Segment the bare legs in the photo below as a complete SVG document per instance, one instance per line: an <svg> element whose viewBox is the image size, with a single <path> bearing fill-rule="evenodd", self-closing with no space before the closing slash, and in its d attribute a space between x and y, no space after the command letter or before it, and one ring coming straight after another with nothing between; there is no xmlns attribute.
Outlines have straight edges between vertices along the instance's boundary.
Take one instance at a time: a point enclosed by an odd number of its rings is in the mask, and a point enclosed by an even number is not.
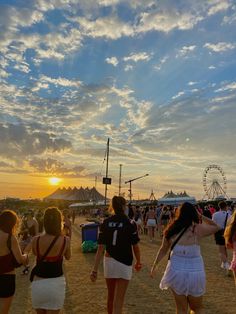
<svg viewBox="0 0 236 314"><path fill-rule="evenodd" d="M188 312L188 307L190 307L191 311L192 314L194 313L197 314L204 314L204 311L202 303L202 297L197 297L181 295L177 295L172 289L173 296L174 295L176 306L176 314L187 314Z"/></svg>
<svg viewBox="0 0 236 314"><path fill-rule="evenodd" d="M227 250L225 246L226 245L218 245L220 258L222 263L224 263L224 265L227 261Z"/></svg>
<svg viewBox="0 0 236 314"><path fill-rule="evenodd" d="M0 314L8 314L11 304L13 297L10 297L6 298L0 298Z"/></svg>
<svg viewBox="0 0 236 314"><path fill-rule="evenodd" d="M108 291L107 304L107 308L108 314L120 314L122 313L122 309L124 302L125 295L129 282L128 280L122 279L117 279L109 278L111 279L106 279L106 282Z"/></svg>
<svg viewBox="0 0 236 314"><path fill-rule="evenodd" d="M148 226L148 229L149 239L151 243L154 239L155 233L155 228L157 227L153 226L155 227L151 226Z"/></svg>
<svg viewBox="0 0 236 314"><path fill-rule="evenodd" d="M236 271L234 270L232 271L234 276L235 286L236 288Z"/></svg>

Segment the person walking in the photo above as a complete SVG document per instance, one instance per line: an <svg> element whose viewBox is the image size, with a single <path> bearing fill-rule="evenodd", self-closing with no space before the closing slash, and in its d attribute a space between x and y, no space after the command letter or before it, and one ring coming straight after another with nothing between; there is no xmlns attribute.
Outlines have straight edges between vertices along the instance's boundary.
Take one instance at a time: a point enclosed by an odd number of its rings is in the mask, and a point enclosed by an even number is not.
<svg viewBox="0 0 236 314"><path fill-rule="evenodd" d="M233 250L233 256L230 267L228 268L233 272L235 284L236 287L236 211L234 211L229 224L226 228L224 234L225 242L226 240L226 245L228 248Z"/></svg>
<svg viewBox="0 0 236 314"><path fill-rule="evenodd" d="M212 220L221 227L219 231L215 233L215 242L218 247L221 265L220 265L222 269L226 270L227 274L229 269L230 264L228 261L228 256L227 249L225 244L224 231L227 225L227 223L231 215L227 212L227 205L225 201L221 201L218 205L220 210L219 211L214 213L212 217Z"/></svg>
<svg viewBox="0 0 236 314"><path fill-rule="evenodd" d="M154 277L156 267L168 252L170 249L170 254L164 275L161 280L160 285L161 290L170 288L174 297L176 305L176 314L188 314L188 306L195 314L203 314L204 312L202 298L205 292L205 273L203 261L201 254L199 242L200 238L213 234L221 228L210 219L204 216L200 215L192 204L185 202L177 210L174 220L170 222L165 230L161 247L158 252L151 268L150 276Z"/></svg>
<svg viewBox="0 0 236 314"><path fill-rule="evenodd" d="M34 218L34 213L32 210L28 210L30 211L27 211L22 222L22 224L20 234L22 237L20 243L21 249L23 253L25 252L25 248L29 246L34 236L36 236L39 232L39 226L37 221L35 217ZM22 272L23 275L27 275L28 274L30 269L30 264L26 265Z"/></svg>
<svg viewBox="0 0 236 314"><path fill-rule="evenodd" d="M34 237L32 243L32 251L36 258L36 264L31 273L31 278L32 284L31 288L32 300L32 304L37 314L46 314L59 313L63 306L65 297L65 278L63 272L63 258L69 260L71 256L70 239L69 237L63 235L62 230L62 214L56 207L47 208L44 214L44 228L45 232L41 235Z"/></svg>
<svg viewBox="0 0 236 314"><path fill-rule="evenodd" d="M157 226L157 218L155 210L153 207L150 207L147 213L146 212L145 223L148 229L149 241L152 242L154 241L155 235L155 230Z"/></svg>
<svg viewBox="0 0 236 314"><path fill-rule="evenodd" d="M0 314L6 314L9 312L13 297L15 293L15 268L21 265L21 264L26 265L28 262L28 257L26 254L22 254L16 235L15 237L18 221L18 217L14 211L8 210L3 210L0 214Z"/></svg>
<svg viewBox="0 0 236 314"><path fill-rule="evenodd" d="M138 272L141 268L140 257L140 252L138 244L139 240L136 223L130 220L125 214L126 206L126 200L120 196L114 196L112 199L111 208L113 215L105 220L101 225L98 240L98 246L93 269L90 275L91 282L96 282L98 267L105 248L104 259L104 275L108 291L107 304L107 314L121 314L126 291L130 280L132 276L132 271L133 253L136 259L135 268Z"/></svg>

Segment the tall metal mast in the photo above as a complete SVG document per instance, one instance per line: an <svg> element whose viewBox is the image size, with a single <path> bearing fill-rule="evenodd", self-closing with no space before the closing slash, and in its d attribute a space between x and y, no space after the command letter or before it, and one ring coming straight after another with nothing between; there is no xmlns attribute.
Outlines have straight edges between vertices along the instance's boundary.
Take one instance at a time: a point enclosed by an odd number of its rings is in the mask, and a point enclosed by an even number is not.
<svg viewBox="0 0 236 314"><path fill-rule="evenodd" d="M108 178L108 170L109 154L109 139L108 137L107 144L106 159L106 178ZM105 184L105 205L106 207L107 199L107 181Z"/></svg>
<svg viewBox="0 0 236 314"><path fill-rule="evenodd" d="M121 196L121 176L122 168L122 164L118 165L120 166L119 181L119 196Z"/></svg>

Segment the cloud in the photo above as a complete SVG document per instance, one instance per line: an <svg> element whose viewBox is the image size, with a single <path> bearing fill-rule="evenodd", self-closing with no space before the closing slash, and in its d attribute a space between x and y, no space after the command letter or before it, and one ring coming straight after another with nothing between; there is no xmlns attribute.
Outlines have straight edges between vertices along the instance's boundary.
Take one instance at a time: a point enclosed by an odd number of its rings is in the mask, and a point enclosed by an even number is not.
<svg viewBox="0 0 236 314"><path fill-rule="evenodd" d="M181 91L176 95L171 98L174 99L179 98L179 97L184 95L186 93L183 91Z"/></svg>
<svg viewBox="0 0 236 314"><path fill-rule="evenodd" d="M158 71L161 70L162 66L166 63L169 58L169 56L164 56L159 62L158 64L154 66L154 69Z"/></svg>
<svg viewBox="0 0 236 314"><path fill-rule="evenodd" d="M176 56L177 57L185 57L189 54L194 51L196 47L195 45L190 45L192 46L183 46L178 52Z"/></svg>
<svg viewBox="0 0 236 314"><path fill-rule="evenodd" d="M234 131L234 117L236 113L235 101L236 99L235 95L230 98L213 101L208 101L200 97L199 94L192 94L191 97L187 97L175 100L167 105L152 107L150 111L146 111L146 115L145 124L142 129L135 133L130 137L130 141L134 146L139 148L143 153L147 151L164 154L169 152L178 159L182 153L187 159L187 156L198 156L202 154L208 158L216 158L225 163L225 156L230 159L236 152L235 146L230 144L236 140ZM221 128L217 128L216 125L221 125ZM228 122L222 125L222 121ZM186 143L186 138L190 139Z"/></svg>
<svg viewBox="0 0 236 314"><path fill-rule="evenodd" d="M90 176L89 172L82 166L70 166L72 167L65 166L64 162L61 162L57 160L52 158L42 159L38 158L34 158L28 162L32 172L40 173L42 175L60 176L64 178L74 178Z"/></svg>
<svg viewBox="0 0 236 314"><path fill-rule="evenodd" d="M202 47L204 47L214 52L224 52L230 50L232 50L236 48L236 44L223 42L220 42L216 44L211 43L207 43Z"/></svg>
<svg viewBox="0 0 236 314"><path fill-rule="evenodd" d="M191 86L198 84L196 83L198 82L190 81L189 80L188 85Z"/></svg>
<svg viewBox="0 0 236 314"><path fill-rule="evenodd" d="M133 69L133 65L129 64L126 64L124 68L125 73L126 72L129 71Z"/></svg>
<svg viewBox="0 0 236 314"><path fill-rule="evenodd" d="M145 52L140 52L138 53L132 53L128 56L123 58L123 59L125 62L130 61L136 62L136 63L140 61L149 61L151 59L151 55L150 55Z"/></svg>
<svg viewBox="0 0 236 314"><path fill-rule="evenodd" d="M119 62L117 58L115 57L110 57L109 59L109 57L104 60L109 64L112 64L115 68L117 66Z"/></svg>
<svg viewBox="0 0 236 314"><path fill-rule="evenodd" d="M227 0L217 0L213 1L213 4L210 3L210 8L208 10L207 14L210 16L215 14L219 12L227 10L231 5L229 1Z"/></svg>
<svg viewBox="0 0 236 314"><path fill-rule="evenodd" d="M0 123L0 143L1 141L0 150L0 155L4 157L15 158L27 156L32 155L39 155L50 151L55 153L59 153L71 150L72 146L70 142L61 138L57 138L52 133L51 135L44 132L34 131L27 128L23 125L17 124L19 125L13 124Z"/></svg>
<svg viewBox="0 0 236 314"><path fill-rule="evenodd" d="M192 29L197 23L203 19L203 17L199 15L195 15L190 12L181 12L181 13L173 9L169 11L164 9L162 12L158 12L150 13L146 12L141 14L139 24L135 30L139 33L151 31L158 31L167 33L175 29L184 30Z"/></svg>
<svg viewBox="0 0 236 314"><path fill-rule="evenodd" d="M216 92L231 91L236 90L236 82L232 82L228 84L227 84L224 86L216 90L215 92Z"/></svg>
<svg viewBox="0 0 236 314"><path fill-rule="evenodd" d="M81 17L77 18L77 22L79 23L81 29L84 36L87 36L95 38L102 37L113 40L116 40L124 36L133 36L134 34L134 28L129 24L119 20L118 17L114 16L107 16L109 17L98 18L95 20L89 20L83 17Z"/></svg>

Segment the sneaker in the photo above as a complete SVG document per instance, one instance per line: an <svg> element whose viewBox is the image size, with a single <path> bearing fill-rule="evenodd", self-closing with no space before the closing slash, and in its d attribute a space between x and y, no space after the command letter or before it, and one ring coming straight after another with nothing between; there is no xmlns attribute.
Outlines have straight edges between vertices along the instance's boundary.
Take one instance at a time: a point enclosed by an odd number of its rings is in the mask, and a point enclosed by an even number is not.
<svg viewBox="0 0 236 314"><path fill-rule="evenodd" d="M229 270L230 265L229 262L225 262L224 264L224 268L227 270Z"/></svg>
<svg viewBox="0 0 236 314"><path fill-rule="evenodd" d="M27 275L29 272L29 266L25 267L25 268L22 272L23 275Z"/></svg>

